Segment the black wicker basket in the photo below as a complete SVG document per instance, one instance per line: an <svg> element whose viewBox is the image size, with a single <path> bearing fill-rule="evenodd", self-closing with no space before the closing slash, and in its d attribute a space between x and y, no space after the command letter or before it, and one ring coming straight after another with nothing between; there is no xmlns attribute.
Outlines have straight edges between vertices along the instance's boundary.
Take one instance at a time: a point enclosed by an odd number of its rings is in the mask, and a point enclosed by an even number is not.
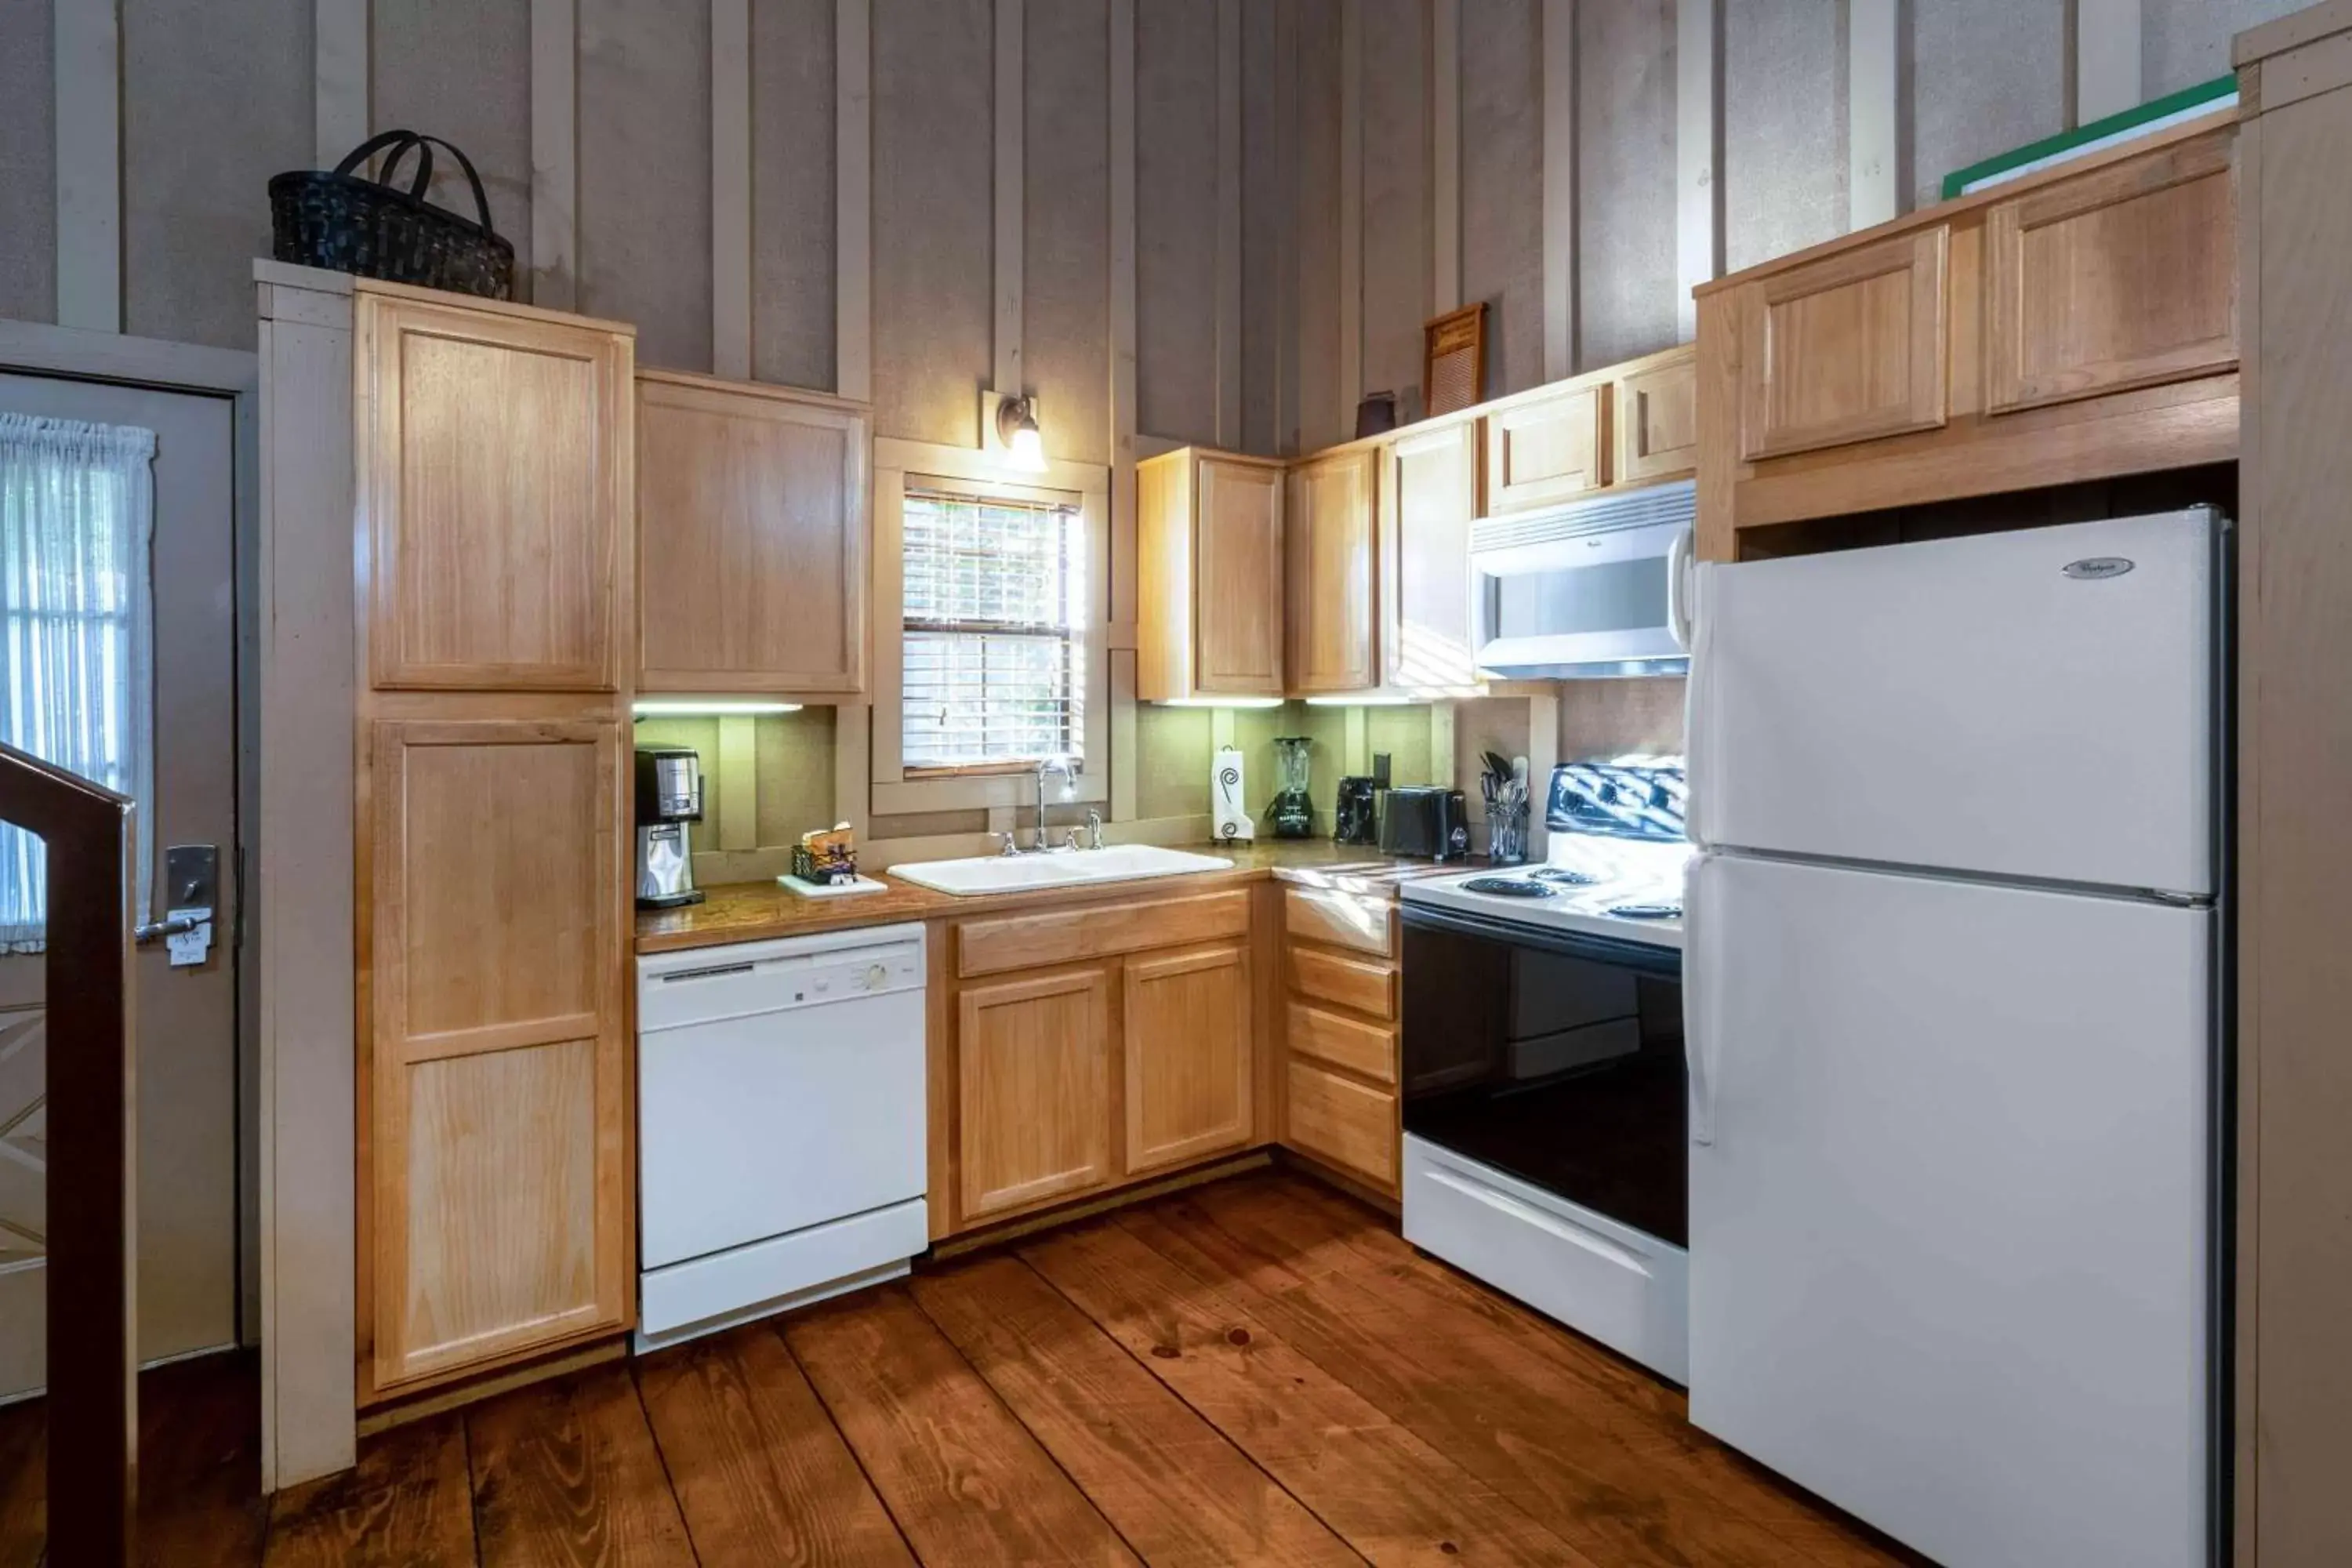
<svg viewBox="0 0 2352 1568"><path fill-rule="evenodd" d="M349 153L331 172L299 171L277 174L268 183L273 226L273 256L279 260L502 300L513 299L513 246L493 231L484 185L461 150L445 141L400 129L377 134ZM433 174L432 144L446 148L462 167L476 200L479 221L469 220L423 199ZM390 183L396 165L412 148L418 153L415 176L404 192ZM352 173L372 155L389 147L381 182Z"/></svg>

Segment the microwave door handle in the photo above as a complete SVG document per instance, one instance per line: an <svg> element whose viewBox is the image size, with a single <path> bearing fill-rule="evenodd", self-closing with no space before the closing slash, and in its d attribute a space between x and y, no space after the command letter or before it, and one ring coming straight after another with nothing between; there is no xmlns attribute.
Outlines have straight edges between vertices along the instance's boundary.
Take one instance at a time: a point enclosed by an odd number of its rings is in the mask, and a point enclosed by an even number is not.
<svg viewBox="0 0 2352 1568"><path fill-rule="evenodd" d="M1692 529L1685 528L1675 536L1667 557L1666 578L1668 626L1676 645L1687 655L1691 651L1693 639L1690 609L1688 579L1693 555L1694 532Z"/></svg>

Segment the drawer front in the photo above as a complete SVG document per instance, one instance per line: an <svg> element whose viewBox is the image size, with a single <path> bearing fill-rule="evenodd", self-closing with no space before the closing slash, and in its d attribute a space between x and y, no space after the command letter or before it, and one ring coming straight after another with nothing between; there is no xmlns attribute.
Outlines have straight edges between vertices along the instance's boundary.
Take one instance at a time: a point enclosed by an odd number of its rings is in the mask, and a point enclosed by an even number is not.
<svg viewBox="0 0 2352 1568"><path fill-rule="evenodd" d="M1392 905L1386 900L1350 894L1296 889L1285 889L1286 929L1289 937L1349 947L1385 957L1393 957Z"/></svg>
<svg viewBox="0 0 2352 1568"><path fill-rule="evenodd" d="M1294 1001L1289 1005L1286 1040L1290 1053L1348 1069L1382 1084L1393 1085L1397 1079L1397 1035L1392 1028L1377 1026Z"/></svg>
<svg viewBox="0 0 2352 1568"><path fill-rule="evenodd" d="M1393 1191L1397 1184L1400 1141L1396 1098L1391 1093L1367 1087L1307 1062L1294 1060L1287 1067L1285 1143Z"/></svg>
<svg viewBox="0 0 2352 1568"><path fill-rule="evenodd" d="M1396 971L1391 964L1354 958L1320 949L1292 945L1287 953L1288 983L1292 990L1306 997L1325 1002L1383 1021L1396 1017Z"/></svg>
<svg viewBox="0 0 2352 1568"><path fill-rule="evenodd" d="M1034 914L978 919L962 921L957 931L958 975L967 977L1075 962L1153 948L1186 944L1246 933L1250 921L1247 890L1234 890L1143 904L1085 906Z"/></svg>

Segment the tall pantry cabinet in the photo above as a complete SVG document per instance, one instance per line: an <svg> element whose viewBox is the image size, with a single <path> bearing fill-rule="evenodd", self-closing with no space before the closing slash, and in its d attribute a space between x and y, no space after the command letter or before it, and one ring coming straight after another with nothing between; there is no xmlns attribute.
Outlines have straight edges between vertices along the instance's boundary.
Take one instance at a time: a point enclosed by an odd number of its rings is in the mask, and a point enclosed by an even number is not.
<svg viewBox="0 0 2352 1568"><path fill-rule="evenodd" d="M633 634L634 331L627 326L363 282L354 288L355 606L360 672L356 833L360 1047L359 1347L361 1404L379 1403L627 1328L633 1269L625 983L629 920L624 748Z"/></svg>

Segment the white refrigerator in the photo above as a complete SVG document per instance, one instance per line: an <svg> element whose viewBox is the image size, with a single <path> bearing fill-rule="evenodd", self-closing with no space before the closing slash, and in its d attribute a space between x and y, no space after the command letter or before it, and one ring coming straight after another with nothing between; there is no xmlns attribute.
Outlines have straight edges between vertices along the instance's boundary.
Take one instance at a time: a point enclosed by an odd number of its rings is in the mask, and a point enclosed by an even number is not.
<svg viewBox="0 0 2352 1568"><path fill-rule="evenodd" d="M1685 904L1685 1005L1691 1086L1690 1414L1694 1423L1949 1568L2158 1568L2207 1563L2214 1519L2215 1223L2219 1088L2226 524L2200 510L1702 569L1695 586L1688 767L1693 858Z"/></svg>

